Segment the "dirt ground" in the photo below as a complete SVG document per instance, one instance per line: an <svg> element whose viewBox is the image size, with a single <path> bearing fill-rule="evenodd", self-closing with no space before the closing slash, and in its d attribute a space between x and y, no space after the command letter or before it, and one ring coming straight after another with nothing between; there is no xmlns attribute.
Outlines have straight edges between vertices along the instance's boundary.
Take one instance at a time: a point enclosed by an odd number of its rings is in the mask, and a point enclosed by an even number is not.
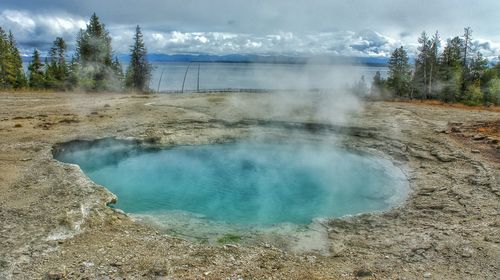
<svg viewBox="0 0 500 280"><path fill-rule="evenodd" d="M311 118L312 106L285 113L269 107L270 94L238 93L238 102L229 94L186 94L150 95L51 93L0 93L0 279L359 279L500 279L500 177L499 112L397 102L370 102L365 104L363 111L337 123L325 123ZM216 143L254 136L255 130L261 134L285 137L298 134L324 136L336 135L340 145L369 152L387 157L406 171L412 191L404 204L386 212L366 214L325 221L329 241L327 255L312 251L298 253L267 243L249 245L237 244L213 245L196 243L166 235L156 228L135 222L128 216L105 206L115 199L114 195L89 180L77 166L58 162L52 158L53 145L76 139L96 139L108 137L139 140L157 145Z"/></svg>

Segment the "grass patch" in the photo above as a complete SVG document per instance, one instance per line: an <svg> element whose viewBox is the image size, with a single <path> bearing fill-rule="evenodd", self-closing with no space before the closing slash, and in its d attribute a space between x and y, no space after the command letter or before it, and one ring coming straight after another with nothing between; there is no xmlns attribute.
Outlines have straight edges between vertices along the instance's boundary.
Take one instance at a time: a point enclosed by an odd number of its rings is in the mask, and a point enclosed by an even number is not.
<svg viewBox="0 0 500 280"><path fill-rule="evenodd" d="M221 244L230 243L235 243L241 241L242 237L238 235L232 234L225 234L217 239L217 242Z"/></svg>

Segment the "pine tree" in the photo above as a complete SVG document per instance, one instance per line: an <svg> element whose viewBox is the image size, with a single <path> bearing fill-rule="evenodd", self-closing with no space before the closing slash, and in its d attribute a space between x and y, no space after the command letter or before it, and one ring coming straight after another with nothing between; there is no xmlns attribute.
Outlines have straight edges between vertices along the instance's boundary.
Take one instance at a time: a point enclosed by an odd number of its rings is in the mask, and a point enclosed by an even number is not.
<svg viewBox="0 0 500 280"><path fill-rule="evenodd" d="M470 70L470 62L471 58L470 58L472 51L472 29L469 27L465 27L464 30L462 50L463 54L462 57L463 61L462 66L461 89L461 99L464 99L464 95L467 88L471 83Z"/></svg>
<svg viewBox="0 0 500 280"><path fill-rule="evenodd" d="M351 90L353 94L359 97L363 97L367 96L369 92L368 87L366 83L364 75L362 75L359 81L355 83Z"/></svg>
<svg viewBox="0 0 500 280"><path fill-rule="evenodd" d="M45 77L43 69L44 65L41 61L40 52L36 49L35 48L32 58L32 60L28 67L29 75L29 86L36 89L40 89L45 88Z"/></svg>
<svg viewBox="0 0 500 280"><path fill-rule="evenodd" d="M111 66L111 55L112 57L111 39L109 32L105 29L105 25L101 23L99 17L94 13L91 17L89 23L86 28L86 30L80 30L77 39L77 58L83 65L95 63L96 64L102 64L107 66Z"/></svg>
<svg viewBox="0 0 500 280"><path fill-rule="evenodd" d="M487 59L485 59L481 52L477 52L475 56L472 59L470 65L470 77L471 81L476 82L474 81L479 81L480 79L488 68L488 63Z"/></svg>
<svg viewBox="0 0 500 280"><path fill-rule="evenodd" d="M10 44L9 39L5 31L0 27L0 87L4 89L8 89L13 88L16 79L15 70L12 57L12 49Z"/></svg>
<svg viewBox="0 0 500 280"><path fill-rule="evenodd" d="M430 39L427 35L424 30L418 40L419 44L418 51L419 51L415 60L415 71L413 83L416 90L420 93L419 97L423 99L431 98L435 97L434 88L434 81L436 78L438 73L440 40L438 31Z"/></svg>
<svg viewBox="0 0 500 280"><path fill-rule="evenodd" d="M22 65L22 61L19 50L18 50L14 36L10 30L8 35L0 26L0 88L7 89L17 89L22 88L26 86L26 77L25 77Z"/></svg>
<svg viewBox="0 0 500 280"><path fill-rule="evenodd" d="M143 92L148 90L148 88L151 72L151 66L147 60L147 50L143 41L143 36L141 30L139 26L136 26L136 32L134 38L134 43L131 47L131 58L129 66L127 70L126 77L126 86L131 89Z"/></svg>
<svg viewBox="0 0 500 280"><path fill-rule="evenodd" d="M67 47L65 42L63 38L57 37L52 46L49 52L49 62L45 65L47 65L46 74L47 82L47 86L54 89L63 90L68 87L68 81L69 71L65 55Z"/></svg>
<svg viewBox="0 0 500 280"><path fill-rule="evenodd" d="M68 74L67 85L68 89L72 89L77 87L79 86L80 76L80 64L79 64L77 59L73 56L69 65L68 70Z"/></svg>
<svg viewBox="0 0 500 280"><path fill-rule="evenodd" d="M430 66L429 72L428 93L428 97L435 98L434 80L437 78L439 69L439 55L440 41L440 37L438 31L436 31L431 40L431 45L429 57L429 68Z"/></svg>
<svg viewBox="0 0 500 280"><path fill-rule="evenodd" d="M479 51L475 56L471 59L469 67L468 81L468 85L465 91L464 97L464 101L472 105L477 105L488 102L489 97L488 93L484 94L487 90L487 83L484 76L486 71L488 68L488 62Z"/></svg>
<svg viewBox="0 0 500 280"><path fill-rule="evenodd" d="M386 97L387 93L385 89L386 81L386 80L382 78L381 73L380 71L376 71L376 72L373 78L370 90L370 95L378 97L378 96L385 97Z"/></svg>
<svg viewBox="0 0 500 280"><path fill-rule="evenodd" d="M389 76L387 82L388 86L393 92L396 96L403 97L411 96L411 67L409 63L409 59L407 53L402 46L396 49L392 54L389 61Z"/></svg>
<svg viewBox="0 0 500 280"><path fill-rule="evenodd" d="M460 37L455 37L448 41L446 46L444 49L440 59L439 70L439 80L442 87L440 95L440 99L446 102L455 102L459 96L457 95L460 91L461 84L462 78L462 57L463 41Z"/></svg>
<svg viewBox="0 0 500 280"><path fill-rule="evenodd" d="M4 89L9 88L8 78L8 74L10 70L11 66L9 64L9 47L7 35L4 30L0 27L0 88Z"/></svg>
<svg viewBox="0 0 500 280"><path fill-rule="evenodd" d="M79 73L80 83L85 89L94 91L107 90L116 90L116 83L118 80L113 69L111 38L108 32L95 13L91 17L88 25L85 30L80 30L77 39L76 58L80 67Z"/></svg>
<svg viewBox="0 0 500 280"><path fill-rule="evenodd" d="M421 45L417 48L419 52L415 61L415 66L414 85L420 93L420 97L423 99L428 99L428 88L430 72L430 66L431 48L432 42L428 37L425 30L418 39L418 41Z"/></svg>
<svg viewBox="0 0 500 280"><path fill-rule="evenodd" d="M123 68L121 64L118 59L118 57L115 57L115 59L112 64L112 67L118 80L121 82L119 83L123 83L125 78L123 71Z"/></svg>
<svg viewBox="0 0 500 280"><path fill-rule="evenodd" d="M13 33L9 31L9 38L10 58L12 66L12 75L13 77L11 86L16 89L23 88L27 86L27 80L24 72L22 59L14 37Z"/></svg>

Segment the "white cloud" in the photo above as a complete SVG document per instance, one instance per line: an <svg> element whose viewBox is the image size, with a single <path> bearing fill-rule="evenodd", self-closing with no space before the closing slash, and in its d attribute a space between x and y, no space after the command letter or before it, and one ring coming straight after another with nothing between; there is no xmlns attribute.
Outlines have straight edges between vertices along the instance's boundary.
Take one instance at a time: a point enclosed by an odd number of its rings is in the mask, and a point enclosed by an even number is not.
<svg viewBox="0 0 500 280"><path fill-rule="evenodd" d="M21 46L21 47L26 49L22 51L31 52L31 47L38 47L43 48L45 44L49 44L57 37L64 37L70 45L75 37L79 29L86 27L86 21L77 16L65 14L55 14L39 13L35 14L26 11L10 10L5 10L0 13L0 26L10 30L14 33L16 39Z"/></svg>
<svg viewBox="0 0 500 280"><path fill-rule="evenodd" d="M190 31L193 27L178 26L167 31L165 26L161 25L150 27L143 25L144 39L150 53L166 53L170 54L181 53L232 54L248 54L327 55L358 56L389 57L394 48L404 45L410 54L415 54L417 47L417 39L419 32L396 32L389 29L377 29L345 30L332 28L325 31L303 30L285 30L273 32L273 28L253 33L235 29L231 31L208 31L201 29ZM43 11L6 9L0 12L0 26L6 29L11 29L16 37L23 53L31 54L33 48L37 47L46 51L54 39L59 36L64 37L71 49L74 44L76 35L79 29L86 27L86 20L79 16L60 11L52 12ZM110 31L113 39L113 46L116 53L128 53L131 45L135 26L113 23L106 25ZM494 39L484 41L479 33L473 44L489 59L495 59L500 53L500 43ZM231 26L237 26L239 21L232 21ZM446 34L442 36L446 38L450 34ZM103 22L108 23L104 17Z"/></svg>
<svg viewBox="0 0 500 280"><path fill-rule="evenodd" d="M388 56L393 49L399 45L399 41L372 31L366 30L361 33L345 31L314 33L308 33L304 34L288 32L282 32L264 35L215 32L185 32L179 31L163 32L143 30L144 34L144 39L150 53L204 53L221 55L238 53L245 54L276 54L303 55L315 55L324 54L354 56ZM116 51L122 53L127 51L132 42L132 35L129 29L123 30L112 30L113 44Z"/></svg>
<svg viewBox="0 0 500 280"><path fill-rule="evenodd" d="M498 61L498 60L500 53L500 43L496 43L489 40L483 40L479 39L481 40L474 40L473 43L473 47L474 51L479 51L486 58L491 61Z"/></svg>

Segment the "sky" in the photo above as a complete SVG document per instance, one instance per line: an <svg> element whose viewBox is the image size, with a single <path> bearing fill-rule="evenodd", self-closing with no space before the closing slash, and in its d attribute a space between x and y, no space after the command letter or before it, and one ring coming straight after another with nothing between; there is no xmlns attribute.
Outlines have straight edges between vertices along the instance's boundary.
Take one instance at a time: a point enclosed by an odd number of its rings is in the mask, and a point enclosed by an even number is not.
<svg viewBox="0 0 500 280"><path fill-rule="evenodd" d="M438 29L444 46L448 38L463 34L463 28L469 26L473 29L474 46L491 60L500 54L500 0L494 0L348 0L175 0L0 0L0 26L13 32L23 53L28 55L35 47L45 52L57 35L65 38L69 45L73 46L78 29L83 28L94 11L106 25L113 39L113 48L117 54L128 53L136 26L140 24L149 53L179 54L196 53L221 55L228 54L273 54L305 56L320 55L370 57L388 57L395 48L404 45L412 55L416 52L418 35L425 30L431 35Z"/></svg>

